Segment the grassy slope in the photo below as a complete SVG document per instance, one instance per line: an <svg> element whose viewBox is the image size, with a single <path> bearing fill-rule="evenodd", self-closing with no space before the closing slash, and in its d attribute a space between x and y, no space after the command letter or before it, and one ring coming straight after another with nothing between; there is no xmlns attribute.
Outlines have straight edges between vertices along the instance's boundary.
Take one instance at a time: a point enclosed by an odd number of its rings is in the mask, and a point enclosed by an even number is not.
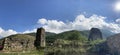
<svg viewBox="0 0 120 55"><path fill-rule="evenodd" d="M0 52L0 55L44 55L44 50L38 51L34 50L36 51L31 51L30 53L30 51L18 52Z"/></svg>
<svg viewBox="0 0 120 55"><path fill-rule="evenodd" d="M80 37L85 37L85 39L88 35L88 32L87 31L83 31L71 30L73 31L68 31L61 33L53 35L47 35L46 38L47 44L48 42L52 42L52 43L57 39L61 39L72 40L76 40L82 38Z"/></svg>

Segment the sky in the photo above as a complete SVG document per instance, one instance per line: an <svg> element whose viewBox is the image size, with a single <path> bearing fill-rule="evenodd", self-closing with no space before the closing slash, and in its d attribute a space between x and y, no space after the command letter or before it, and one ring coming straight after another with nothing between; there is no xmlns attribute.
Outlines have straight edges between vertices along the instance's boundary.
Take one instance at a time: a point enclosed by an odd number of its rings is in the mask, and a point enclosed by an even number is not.
<svg viewBox="0 0 120 55"><path fill-rule="evenodd" d="M48 32L59 33L66 31L73 30L80 30L80 31L84 30L88 30L92 28L92 27L99 28L103 30L115 33L119 33L120 27L120 14L119 5L117 9L116 7L116 3L120 1L118 0L0 0L0 37L5 37L13 34L22 33L26 33L35 32L37 28L42 27Z"/></svg>

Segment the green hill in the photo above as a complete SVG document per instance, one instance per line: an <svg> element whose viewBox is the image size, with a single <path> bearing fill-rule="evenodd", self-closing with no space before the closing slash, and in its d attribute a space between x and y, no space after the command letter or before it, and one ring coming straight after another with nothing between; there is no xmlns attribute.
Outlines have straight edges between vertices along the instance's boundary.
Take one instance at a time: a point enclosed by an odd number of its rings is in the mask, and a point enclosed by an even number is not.
<svg viewBox="0 0 120 55"><path fill-rule="evenodd" d="M20 39L27 40L27 39L31 40L35 40L35 37L31 35L21 34L15 34L17 35L13 35L6 37L9 38L12 40L16 39Z"/></svg>
<svg viewBox="0 0 120 55"><path fill-rule="evenodd" d="M89 32L87 31L83 31L71 30L73 31L68 31L57 34L47 32L46 35L46 42L49 43L53 43L56 39L60 39L71 40L86 40L89 34Z"/></svg>

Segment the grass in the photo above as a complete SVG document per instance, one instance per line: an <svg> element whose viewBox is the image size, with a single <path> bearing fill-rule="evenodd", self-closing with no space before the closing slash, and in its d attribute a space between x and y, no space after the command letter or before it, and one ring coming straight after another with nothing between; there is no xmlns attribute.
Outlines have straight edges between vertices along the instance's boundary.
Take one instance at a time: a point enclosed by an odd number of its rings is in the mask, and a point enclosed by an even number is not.
<svg viewBox="0 0 120 55"><path fill-rule="evenodd" d="M81 55L85 53L84 50L85 49L81 49L77 48L79 49L73 48L64 48L66 49L60 48L56 48L54 49L50 49L47 51L46 49L46 55Z"/></svg>
<svg viewBox="0 0 120 55"><path fill-rule="evenodd" d="M34 50L36 51L29 51L17 52L0 52L0 55L44 55L44 50L39 50L41 51Z"/></svg>

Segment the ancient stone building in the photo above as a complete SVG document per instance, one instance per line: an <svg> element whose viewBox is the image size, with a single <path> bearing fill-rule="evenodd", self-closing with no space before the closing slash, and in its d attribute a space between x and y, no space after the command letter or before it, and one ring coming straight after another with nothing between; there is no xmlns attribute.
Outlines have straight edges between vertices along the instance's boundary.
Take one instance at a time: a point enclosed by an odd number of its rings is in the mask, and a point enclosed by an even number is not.
<svg viewBox="0 0 120 55"><path fill-rule="evenodd" d="M44 48L46 46L45 39L45 29L41 28L38 28L37 30L35 43L34 43L37 48L40 47L40 48Z"/></svg>
<svg viewBox="0 0 120 55"><path fill-rule="evenodd" d="M92 28L90 31L90 33L88 39L90 41L97 40L98 39L102 39L102 35L101 31L97 28Z"/></svg>

